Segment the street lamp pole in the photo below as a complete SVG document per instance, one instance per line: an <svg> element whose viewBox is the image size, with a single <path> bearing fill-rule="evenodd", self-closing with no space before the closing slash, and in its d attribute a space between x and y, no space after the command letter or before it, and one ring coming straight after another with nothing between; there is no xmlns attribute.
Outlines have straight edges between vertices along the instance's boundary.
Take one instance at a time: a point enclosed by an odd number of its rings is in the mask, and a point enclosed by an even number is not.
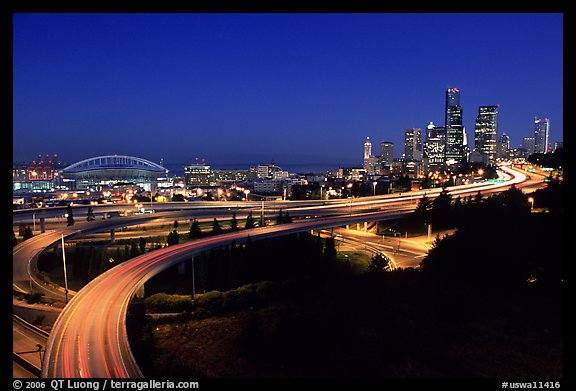
<svg viewBox="0 0 576 391"><path fill-rule="evenodd" d="M62 247L63 262L63 266L65 285L65 295L66 305L68 302L68 290L67 275L66 262L65 258L65 254L64 237L62 233L61 239Z"/></svg>
<svg viewBox="0 0 576 391"><path fill-rule="evenodd" d="M196 292L195 285L195 265L194 260L195 262L195 258L193 255L192 260L192 297L194 300Z"/></svg>
<svg viewBox="0 0 576 391"><path fill-rule="evenodd" d="M531 212L533 211L534 199L533 197L529 197L528 200L529 201L531 206L530 210Z"/></svg>
<svg viewBox="0 0 576 391"><path fill-rule="evenodd" d="M373 184L373 194L375 197L376 193L376 189L377 181L374 181Z"/></svg>

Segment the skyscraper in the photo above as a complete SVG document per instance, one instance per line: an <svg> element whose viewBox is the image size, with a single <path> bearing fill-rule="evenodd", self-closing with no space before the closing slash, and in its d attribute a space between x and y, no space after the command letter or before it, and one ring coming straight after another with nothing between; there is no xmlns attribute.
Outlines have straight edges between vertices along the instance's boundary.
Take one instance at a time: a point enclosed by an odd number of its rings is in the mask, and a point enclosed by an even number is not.
<svg viewBox="0 0 576 391"><path fill-rule="evenodd" d="M488 156L489 160L492 162L496 159L497 145L498 117L498 106L479 106L479 113L476 119L474 149Z"/></svg>
<svg viewBox="0 0 576 391"><path fill-rule="evenodd" d="M522 143L522 148L526 150L528 155L528 156L534 153L535 141L534 137L524 137Z"/></svg>
<svg viewBox="0 0 576 391"><path fill-rule="evenodd" d="M369 138L368 136L364 144L364 159L370 158L372 155L372 144Z"/></svg>
<svg viewBox="0 0 576 391"><path fill-rule="evenodd" d="M545 153L549 152L550 145L549 138L549 119L547 118L542 119L535 117L534 142L534 153Z"/></svg>
<svg viewBox="0 0 576 391"><path fill-rule="evenodd" d="M427 132L423 150L423 158L426 168L437 167L441 166L444 162L445 152L445 128L435 126L431 121L427 128Z"/></svg>
<svg viewBox="0 0 576 391"><path fill-rule="evenodd" d="M509 158L510 144L510 139L508 135L504 133L503 133L498 140L497 145L497 152L496 157L501 159L505 159Z"/></svg>
<svg viewBox="0 0 576 391"><path fill-rule="evenodd" d="M446 138L445 157L445 161L450 164L453 163L460 163L464 161L464 138L462 118L462 108L460 105L460 91L456 88L448 88L446 92L445 123Z"/></svg>
<svg viewBox="0 0 576 391"><path fill-rule="evenodd" d="M407 161L411 161L413 160L418 161L422 161L422 133L421 128L410 128L405 130L404 147L404 159Z"/></svg>
<svg viewBox="0 0 576 391"><path fill-rule="evenodd" d="M378 159L373 156L372 153L372 144L369 138L368 136L364 144L364 153L363 166L367 174L374 174L376 171L377 167L377 161Z"/></svg>
<svg viewBox="0 0 576 391"><path fill-rule="evenodd" d="M385 141L380 143L380 150L381 162L382 164L388 166L392 165L393 161L394 153L393 154L394 144L391 142Z"/></svg>

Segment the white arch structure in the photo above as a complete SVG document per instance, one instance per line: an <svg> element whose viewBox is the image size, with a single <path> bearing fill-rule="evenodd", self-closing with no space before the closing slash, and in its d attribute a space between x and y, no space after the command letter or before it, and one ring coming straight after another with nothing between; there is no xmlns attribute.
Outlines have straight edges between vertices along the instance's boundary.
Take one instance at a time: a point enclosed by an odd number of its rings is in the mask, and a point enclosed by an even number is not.
<svg viewBox="0 0 576 391"><path fill-rule="evenodd" d="M75 173L88 170L105 169L116 169L120 168L135 169L141 169L149 171L166 172L165 168L157 164L141 158L123 155L107 155L103 156L95 157L83 160L73 164L63 169L63 173Z"/></svg>

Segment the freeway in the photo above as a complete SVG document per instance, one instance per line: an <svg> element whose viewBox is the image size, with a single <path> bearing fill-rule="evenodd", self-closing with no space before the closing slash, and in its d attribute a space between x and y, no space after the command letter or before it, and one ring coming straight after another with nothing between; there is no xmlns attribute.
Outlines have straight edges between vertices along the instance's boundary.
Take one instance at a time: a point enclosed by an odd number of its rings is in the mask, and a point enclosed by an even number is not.
<svg viewBox="0 0 576 391"><path fill-rule="evenodd" d="M40 291L46 295L62 299L65 295L61 287L48 287L35 279L35 259L46 248L59 242L63 234L66 239L126 226L142 224L154 219L190 218L195 217L229 217L238 210L253 211L256 218L259 212L276 214L281 207L295 217L299 216L310 218L301 223L295 223L285 230L286 226L277 226L262 228L253 234L260 238L286 234L292 231L323 227L331 224L344 225L348 223L381 220L404 214L414 209L418 198L425 194L434 199L441 189L429 189L405 194L338 200L294 202L290 201L223 203L217 206L213 202L184 208L180 205L167 205L165 211L150 215L132 216L78 223L73 226L46 232L16 246L13 251L13 285L15 290L23 292L31 290ZM70 319L84 319L79 315L85 311L87 293L82 294L80 299L73 298L57 321L61 335L56 348L52 342L47 357L61 357L55 360L53 366L67 376L114 376L118 375L133 376L141 375L133 360L125 335L118 336L119 331L125 332L125 312L128 301L137 288L132 284L135 280L128 280L124 296L110 296L111 303L89 307L106 319L116 319L116 323L107 323L106 330L98 326L99 318L93 318L74 331L72 325L79 323ZM153 268L143 277L139 275L139 286L154 274L194 253L223 244L228 238L224 235L215 238L216 242L209 245L201 241L188 243L191 247L184 247L186 255L158 252L147 254L147 261L161 266ZM451 194L456 195L474 194L479 191L485 193L501 191L513 183L521 187L526 179L524 175L503 166L501 174L506 183L495 184L483 183L458 186L450 188ZM97 350L103 349L105 336L111 330L116 330L115 345L106 344L110 350L113 345L115 353L105 352L98 356L88 355L89 347L100 346ZM24 211L15 214L15 221L24 221L38 211ZM234 240L238 243L253 233L244 231ZM91 286L100 286L96 279L80 292L90 292ZM63 364L63 357L78 361L78 366L73 363ZM143 260L136 258L124 264L136 265ZM319 221L316 217L341 215ZM124 297L119 310L113 304L118 304L120 297ZM113 286L118 285L112 280L107 280L106 284ZM51 340L56 340L57 333L51 333ZM118 273L117 267L108 272ZM44 364L46 372L51 364ZM70 340L75 331L76 339ZM94 364L100 360L105 364ZM111 366L109 359L114 359Z"/></svg>
<svg viewBox="0 0 576 391"><path fill-rule="evenodd" d="M13 352L20 357L20 363L24 360L28 370L20 365L14 364L13 373L15 377L34 377L30 370L34 371L36 375L40 373L41 363L41 356L42 352L39 351L39 344L41 349L45 348L49 334L31 325L15 315L13 315Z"/></svg>
<svg viewBox="0 0 576 391"><path fill-rule="evenodd" d="M397 211L396 207L412 202L422 195L409 195L394 197L395 201L387 201L392 198L368 201L364 206L375 212L366 210L359 214L354 214L308 219L290 224L276 225L229 233L188 242L141 255L112 268L95 279L78 292L64 309L54 325L48 341L41 377L59 378L82 377L122 378L143 376L131 352L128 341L125 322L128 303L135 293L147 280L169 267L207 250L228 245L232 243L240 244L249 239L258 240L310 230L342 226L347 224L394 219L411 212L407 210ZM504 169L507 180L505 184L490 184L482 188L488 191L499 191L513 183L520 183L527 178L523 175L518 175L510 169ZM479 190L475 187L453 189L452 194L466 194ZM332 205L321 205L308 212L319 213ZM341 212L346 213L347 204L341 204L340 208L345 207ZM382 202L390 204L388 208L384 208ZM364 202L357 202L355 207Z"/></svg>
<svg viewBox="0 0 576 391"><path fill-rule="evenodd" d="M72 226L46 232L19 244L13 249L13 289L22 292L40 292L47 298L64 301L65 293L63 288L49 285L37 279L36 259L41 252L57 243L63 234L65 240L94 232L105 232L111 229L140 224L152 220L183 218L218 217L229 217L238 210L243 212L253 211L256 218L261 213L276 214L278 209L282 208L294 217L315 217L347 214L349 215L379 211L390 209L399 210L412 210L423 195L433 198L439 194L441 189L436 188L410 192L405 194L321 201L290 201L218 203L203 202L200 206L182 208L183 203L178 203L174 206L167 205L168 210L152 214L110 218L111 219L79 222ZM506 181L502 183L489 183L485 182L449 187L452 195L469 195L481 191L485 193L501 191L512 184L521 185L526 179L526 175L502 166L500 176ZM76 292L68 292L72 296Z"/></svg>

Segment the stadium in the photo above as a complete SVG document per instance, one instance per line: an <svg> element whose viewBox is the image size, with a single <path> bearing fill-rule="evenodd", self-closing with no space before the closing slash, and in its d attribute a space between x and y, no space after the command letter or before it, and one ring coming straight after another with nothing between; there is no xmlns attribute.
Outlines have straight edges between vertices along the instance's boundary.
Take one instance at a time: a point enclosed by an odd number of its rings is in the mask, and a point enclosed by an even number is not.
<svg viewBox="0 0 576 391"><path fill-rule="evenodd" d="M149 190L156 187L158 181L166 180L168 170L163 167L150 161L136 157L120 155L109 155L90 158L78 162L64 168L61 173L63 184L75 189L84 189L92 186L103 185L109 186L118 183L131 183L140 185Z"/></svg>

